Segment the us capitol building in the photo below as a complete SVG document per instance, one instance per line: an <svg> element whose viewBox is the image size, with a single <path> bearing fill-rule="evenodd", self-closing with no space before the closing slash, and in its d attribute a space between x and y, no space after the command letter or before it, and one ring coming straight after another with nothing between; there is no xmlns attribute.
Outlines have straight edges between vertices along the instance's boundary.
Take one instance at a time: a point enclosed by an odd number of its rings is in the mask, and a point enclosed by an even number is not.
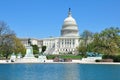
<svg viewBox="0 0 120 80"><path fill-rule="evenodd" d="M72 51L72 55L73 54L77 53L76 47L78 47L80 42L80 39L79 32L77 24L75 20L72 16L70 8L69 9L67 19L66 17L62 26L61 32L61 36L59 37L53 37L42 39L37 39L31 38L31 43L34 45L38 45L39 49L39 52L41 52L41 50L42 46L46 46L46 52L45 50L44 54L57 54L64 53L68 54L66 53L71 53ZM28 44L28 38L22 38L20 39L21 41L24 45L25 46L29 45Z"/></svg>

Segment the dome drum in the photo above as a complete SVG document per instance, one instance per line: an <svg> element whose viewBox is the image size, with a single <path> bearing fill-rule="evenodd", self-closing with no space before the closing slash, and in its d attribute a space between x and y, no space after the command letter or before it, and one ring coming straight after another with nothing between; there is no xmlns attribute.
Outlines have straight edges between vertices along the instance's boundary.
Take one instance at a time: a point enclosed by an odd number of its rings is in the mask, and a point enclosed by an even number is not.
<svg viewBox="0 0 120 80"><path fill-rule="evenodd" d="M67 31L72 32L78 32L77 28L76 30L74 29L75 30L71 29L64 29L60 31L63 32L69 32Z"/></svg>
<svg viewBox="0 0 120 80"><path fill-rule="evenodd" d="M70 37L71 35L71 37L74 36L79 36L78 30L61 30L61 35L64 36Z"/></svg>
<svg viewBox="0 0 120 80"><path fill-rule="evenodd" d="M69 30L73 29L71 30L78 30L78 27L74 26L75 27L71 26L66 26L61 29L64 30L64 29L67 30L67 29Z"/></svg>
<svg viewBox="0 0 120 80"><path fill-rule="evenodd" d="M61 27L65 28L63 27L67 27L72 26L73 28L73 26L76 27L77 27L77 24L65 24Z"/></svg>

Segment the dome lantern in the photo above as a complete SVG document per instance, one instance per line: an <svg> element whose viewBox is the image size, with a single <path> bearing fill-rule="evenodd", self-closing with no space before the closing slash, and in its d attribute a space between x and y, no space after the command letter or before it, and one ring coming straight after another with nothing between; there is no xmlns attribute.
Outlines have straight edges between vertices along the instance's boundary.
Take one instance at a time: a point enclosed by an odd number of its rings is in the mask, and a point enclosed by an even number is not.
<svg viewBox="0 0 120 80"><path fill-rule="evenodd" d="M72 8L69 8L68 15L68 17L72 16L71 9Z"/></svg>

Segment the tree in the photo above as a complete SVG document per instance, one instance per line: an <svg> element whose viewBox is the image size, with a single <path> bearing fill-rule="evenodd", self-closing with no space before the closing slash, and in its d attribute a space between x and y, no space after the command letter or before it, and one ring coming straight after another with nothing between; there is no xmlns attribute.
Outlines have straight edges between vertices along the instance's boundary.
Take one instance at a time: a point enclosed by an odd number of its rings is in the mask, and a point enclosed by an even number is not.
<svg viewBox="0 0 120 80"><path fill-rule="evenodd" d="M113 54L111 55L118 53L119 51L120 45L119 47L120 43L120 29L116 27L117 28L113 27L109 27L111 28L108 28L104 30L100 33L96 33L94 36L94 41L93 39L92 45L94 46L93 49L94 52L103 53L109 55Z"/></svg>
<svg viewBox="0 0 120 80"><path fill-rule="evenodd" d="M32 45L33 49L33 53L36 54L40 53L39 52L39 47L36 45Z"/></svg>
<svg viewBox="0 0 120 80"><path fill-rule="evenodd" d="M81 37L83 40L84 45L87 46L87 44L89 44L93 38L93 33L87 30L86 30L82 33Z"/></svg>
<svg viewBox="0 0 120 80"><path fill-rule="evenodd" d="M13 52L19 53L17 52L24 52L25 50L24 46L22 44L18 38L16 36L14 32L15 31L12 31L6 23L2 21L0 21L0 54L4 57L6 57L6 60L10 54L11 55Z"/></svg>
<svg viewBox="0 0 120 80"><path fill-rule="evenodd" d="M101 52L102 44L100 37L100 35L101 34L97 33L95 34L94 35L94 39L92 43L88 45L90 46L94 46L92 48L92 52L97 52L98 54L100 50Z"/></svg>
<svg viewBox="0 0 120 80"><path fill-rule="evenodd" d="M78 49L78 51L83 53L84 55L87 51L90 52L94 52L101 53L109 55L114 55L120 52L120 29L117 27L109 27L111 28L107 28L99 33L95 33L93 36L93 39L92 37L90 38L88 37L89 33L88 31L84 31L82 35L82 37L83 41L82 41L77 49Z"/></svg>
<svg viewBox="0 0 120 80"><path fill-rule="evenodd" d="M15 53L19 53L20 52L24 55L26 50L24 46L19 39L15 36L13 38L14 43L13 52Z"/></svg>
<svg viewBox="0 0 120 80"><path fill-rule="evenodd" d="M89 52L91 48L89 48L91 47L87 45L90 44L92 42L93 38L93 33L87 30L86 30L82 33L81 37L82 39L80 45L79 43L79 47L77 47L78 52L82 54L83 56L87 54L86 53L88 50Z"/></svg>
<svg viewBox="0 0 120 80"><path fill-rule="evenodd" d="M120 43L119 40L120 42L120 36L119 38L120 34L120 29L117 27L111 27L109 28L108 28L102 31L100 34L102 41L103 46L104 44L104 50L103 48L104 51L103 52L107 54L115 54L119 52L120 45L119 47Z"/></svg>
<svg viewBox="0 0 120 80"><path fill-rule="evenodd" d="M42 53L46 50L46 46L42 46Z"/></svg>
<svg viewBox="0 0 120 80"><path fill-rule="evenodd" d="M83 56L85 56L87 51L87 47L85 46L83 42L82 41L79 45L79 47L77 47L78 52Z"/></svg>
<svg viewBox="0 0 120 80"><path fill-rule="evenodd" d="M1 21L0 22L0 53L7 58L8 58L9 55L12 51L12 49L14 45L13 38L15 35L15 33L11 30L10 30L8 26L5 22Z"/></svg>

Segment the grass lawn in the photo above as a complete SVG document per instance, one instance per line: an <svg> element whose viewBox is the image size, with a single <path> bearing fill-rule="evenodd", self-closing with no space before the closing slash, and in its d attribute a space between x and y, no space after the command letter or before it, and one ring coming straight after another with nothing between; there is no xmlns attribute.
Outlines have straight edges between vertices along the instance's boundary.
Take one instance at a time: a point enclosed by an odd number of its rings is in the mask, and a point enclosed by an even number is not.
<svg viewBox="0 0 120 80"><path fill-rule="evenodd" d="M61 57L59 58L68 59L81 59L83 57L79 55L47 55L48 60L49 59L52 59L56 57L57 56Z"/></svg>

